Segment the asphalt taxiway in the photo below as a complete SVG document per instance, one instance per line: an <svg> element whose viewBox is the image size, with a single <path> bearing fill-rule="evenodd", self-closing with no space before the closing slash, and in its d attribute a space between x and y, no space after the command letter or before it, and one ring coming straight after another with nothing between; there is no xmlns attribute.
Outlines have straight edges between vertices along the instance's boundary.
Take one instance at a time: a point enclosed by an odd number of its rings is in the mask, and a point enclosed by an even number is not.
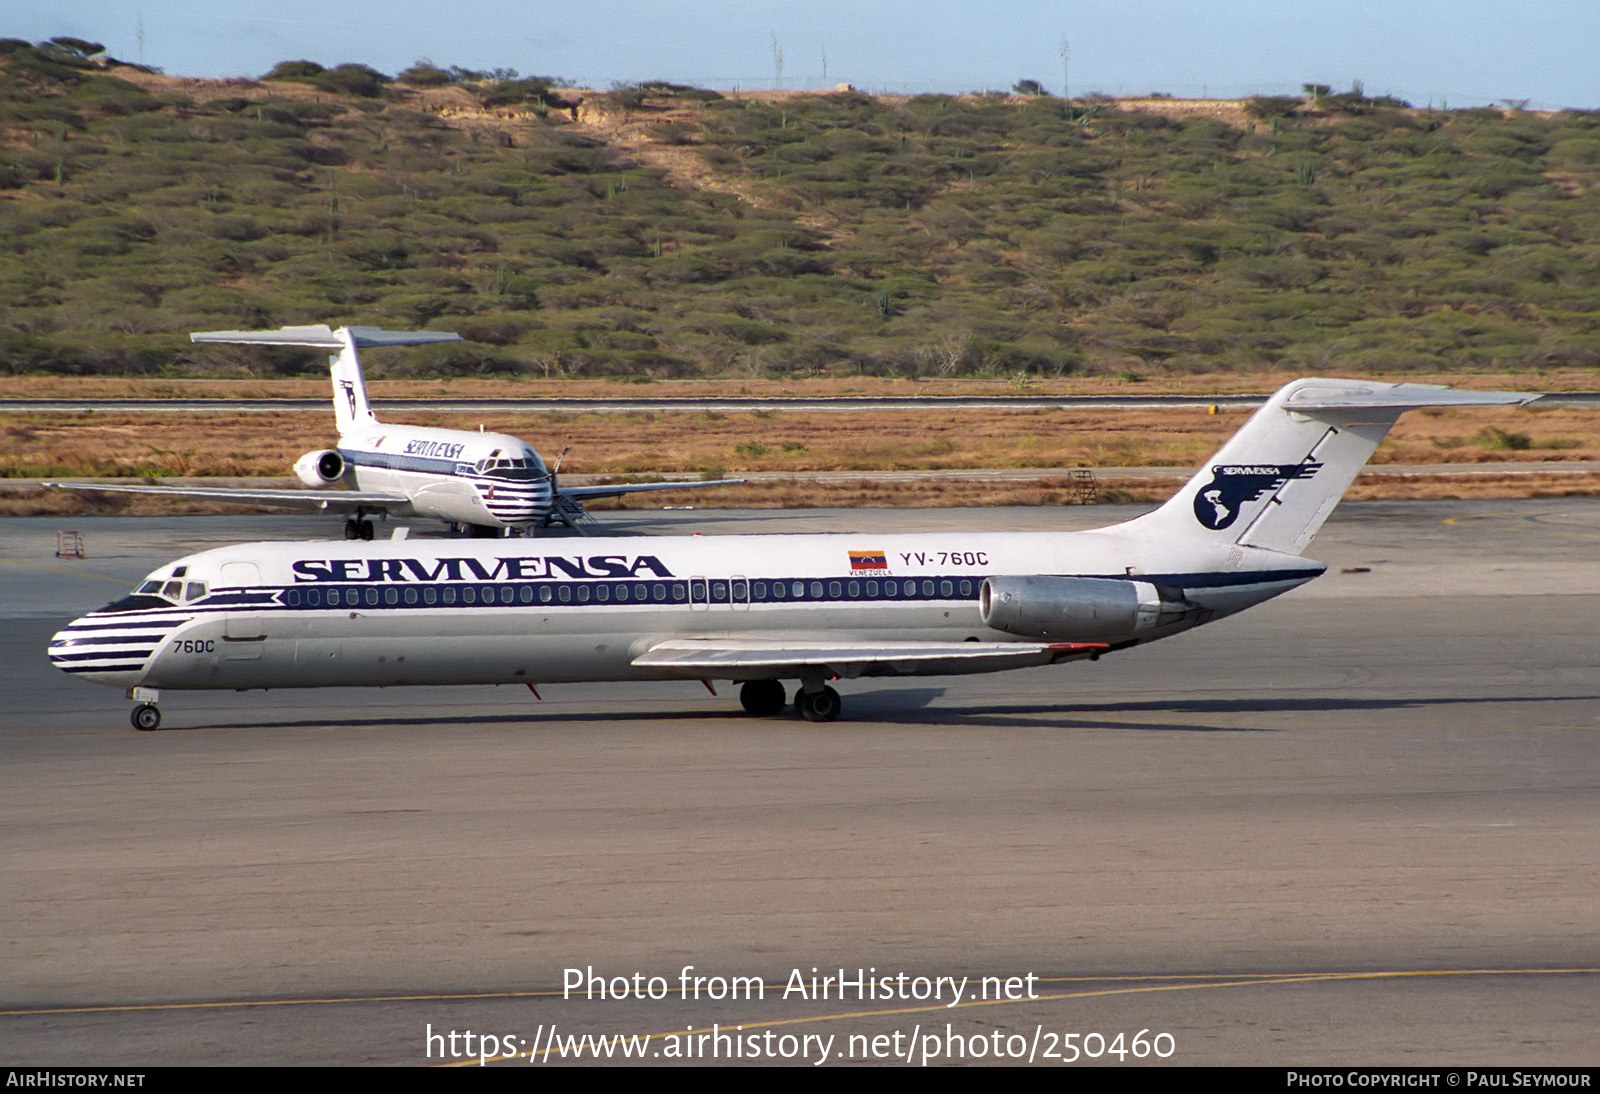
<svg viewBox="0 0 1600 1094"><path fill-rule="evenodd" d="M945 680L844 682L844 721L752 720L696 683L542 688L400 689L166 694L162 732L134 733L123 696L55 673L42 652L52 630L177 555L242 539L326 536L338 522L310 517L53 518L0 520L0 658L9 687L0 723L0 1058L12 1064L442 1063L467 1059L466 1030L544 1059L571 1034L640 1034L646 1060L793 1051L795 1062L829 1061L1052 1062L1159 1042L1173 1063L1594 1065L1600 1024L1600 641L1600 499L1348 504L1340 507L1308 554L1331 565L1318 582L1229 621L1092 664ZM1132 514L1131 507L1073 509L605 514L638 533L1087 527ZM87 559L54 558L56 530L83 532ZM563 992L569 969L604 981L606 999ZM762 997L728 997L735 976L764 985Z"/></svg>

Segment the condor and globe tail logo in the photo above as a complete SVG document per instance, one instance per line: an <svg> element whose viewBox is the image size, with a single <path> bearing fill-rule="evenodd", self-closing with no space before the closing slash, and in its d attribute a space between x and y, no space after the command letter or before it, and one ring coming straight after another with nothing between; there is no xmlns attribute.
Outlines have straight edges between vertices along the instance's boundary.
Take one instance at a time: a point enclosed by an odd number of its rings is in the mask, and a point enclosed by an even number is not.
<svg viewBox="0 0 1600 1094"><path fill-rule="evenodd" d="M1245 504L1255 500L1268 490L1274 490L1289 480L1311 478L1324 464L1308 460L1300 463L1287 465L1212 465L1212 481L1197 491L1193 504L1196 520L1210 530L1223 530L1233 524Z"/></svg>

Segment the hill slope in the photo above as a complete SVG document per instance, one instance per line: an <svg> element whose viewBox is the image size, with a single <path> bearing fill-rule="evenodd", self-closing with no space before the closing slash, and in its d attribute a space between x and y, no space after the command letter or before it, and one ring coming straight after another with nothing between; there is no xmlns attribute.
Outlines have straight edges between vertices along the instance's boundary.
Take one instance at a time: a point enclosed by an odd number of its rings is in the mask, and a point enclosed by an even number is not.
<svg viewBox="0 0 1600 1094"><path fill-rule="evenodd" d="M185 331L323 321L458 329L471 341L407 355L396 373L671 376L828 374L987 375L1239 370L1433 372L1600 364L1600 115L1579 112L1419 111L1348 97L1272 120L1291 104L1205 104L1081 102L1002 96L871 97L852 92L728 95L660 87L496 103L492 84L386 89L378 97L336 96L301 84L179 80L121 69L46 71L0 57L0 371L260 375L321 369L314 354L179 346Z"/></svg>

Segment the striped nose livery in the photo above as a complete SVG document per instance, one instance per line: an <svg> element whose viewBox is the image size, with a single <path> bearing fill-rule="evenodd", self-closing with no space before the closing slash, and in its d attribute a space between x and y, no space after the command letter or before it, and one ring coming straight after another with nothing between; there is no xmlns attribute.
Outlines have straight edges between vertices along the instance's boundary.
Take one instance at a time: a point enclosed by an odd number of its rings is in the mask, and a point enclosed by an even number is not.
<svg viewBox="0 0 1600 1094"><path fill-rule="evenodd" d="M472 476L473 485L488 512L505 526L518 526L534 523L542 519L549 510L553 495L549 479L545 477L530 479L515 479L481 476Z"/></svg>
<svg viewBox="0 0 1600 1094"><path fill-rule="evenodd" d="M47 650L51 663L64 672L111 684L136 683L167 636L191 617L161 612L94 614L76 620L53 636Z"/></svg>

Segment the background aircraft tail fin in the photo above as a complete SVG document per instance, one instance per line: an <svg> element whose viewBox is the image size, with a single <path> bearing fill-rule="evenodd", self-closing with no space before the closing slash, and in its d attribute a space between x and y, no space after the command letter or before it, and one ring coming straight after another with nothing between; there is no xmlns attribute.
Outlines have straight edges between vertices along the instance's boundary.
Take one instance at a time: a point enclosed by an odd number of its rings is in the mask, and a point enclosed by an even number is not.
<svg viewBox="0 0 1600 1094"><path fill-rule="evenodd" d="M369 404L358 353L360 343L349 328L343 328L338 332L343 343L338 354L329 359L333 391L333 403L338 434L342 437L358 428L377 424Z"/></svg>
<svg viewBox="0 0 1600 1094"><path fill-rule="evenodd" d="M316 347L339 351L330 359L333 387L333 400L338 432L342 435L356 427L376 423L368 402L357 349L364 347L413 345L460 341L460 335L449 332L422 331L418 332L392 331L374 327L353 326L333 329L324 324L298 327L285 327L271 331L222 331L193 333L190 338L197 343L225 343Z"/></svg>
<svg viewBox="0 0 1600 1094"><path fill-rule="evenodd" d="M1424 407L1448 408L1517 405L1538 397L1516 393L1463 391L1441 386L1330 379L1300 379L1278 390L1175 496L1157 510L1122 526L1120 530L1172 539L1233 543L1291 554L1302 553L1391 426L1405 410Z"/></svg>

